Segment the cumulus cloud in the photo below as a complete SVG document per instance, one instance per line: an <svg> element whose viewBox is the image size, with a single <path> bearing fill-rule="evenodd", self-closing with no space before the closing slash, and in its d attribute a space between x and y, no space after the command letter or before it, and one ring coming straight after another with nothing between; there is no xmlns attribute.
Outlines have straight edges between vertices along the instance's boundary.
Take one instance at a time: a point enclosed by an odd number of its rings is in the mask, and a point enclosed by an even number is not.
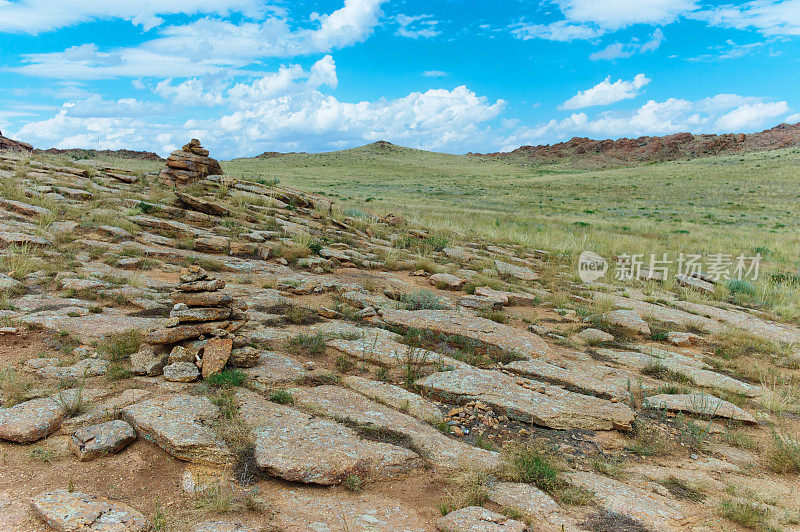
<svg viewBox="0 0 800 532"><path fill-rule="evenodd" d="M565 118L548 120L535 126L522 126L514 130L500 142L503 150L511 150L521 145L557 142L575 136L586 136L599 139L611 138L666 135L681 132L706 133L723 133L760 130L772 124L775 120L790 111L786 101L767 101L763 99L729 94L721 94L716 96L695 101L678 98L671 98L661 101L650 100L638 108L627 111L604 111L592 116L584 112L574 113Z"/></svg>
<svg viewBox="0 0 800 532"><path fill-rule="evenodd" d="M253 17L263 14L265 10L263 4L257 0L141 0L124 2L111 2L103 0L20 0L15 2L0 0L0 32L15 32L36 34L95 20L122 19L141 26L146 30L161 24L163 20L160 15L187 14L206 14L227 15L233 13L240 13Z"/></svg>
<svg viewBox="0 0 800 532"><path fill-rule="evenodd" d="M481 138L487 134L486 124L499 116L507 104L502 99L492 102L463 86L410 93L400 98L346 103L322 91L338 83L333 59L326 55L307 70L298 65L288 65L248 83L238 83L227 89L221 97L227 105L216 117L200 120L192 119L176 125L140 120L141 113L156 110L157 104L133 101L105 102L95 100L71 102L50 119L30 123L22 127L18 135L39 145L63 147L134 148L152 150L163 154L191 137L200 138L221 157L230 157L270 150L288 151L333 149L385 139L402 144L428 149L478 148ZM167 83L156 87L155 91L174 101L179 92L185 90L190 99L204 93L200 83ZM114 118L101 110L103 106L114 106ZM159 110L163 113L176 112L177 108ZM91 108L98 110L96 116L86 111Z"/></svg>
<svg viewBox="0 0 800 532"><path fill-rule="evenodd" d="M628 99L632 99L639 95L641 89L648 84L651 80L643 74L638 74L632 80L628 81L620 79L612 83L609 75L605 80L586 90L580 91L561 105L559 109L565 109L572 110L601 105L607 105Z"/></svg>
<svg viewBox="0 0 800 532"><path fill-rule="evenodd" d="M310 21L314 28L292 29L284 17L270 16L259 22L241 22L237 24L224 20L204 18L182 25L169 26L159 29L160 36L133 47L124 47L102 52L94 43L75 46L60 52L29 54L23 56L25 65L11 69L27 75L64 79L101 79L119 77L189 77L218 72L224 69L237 69L267 57L289 57L326 52L363 41L372 33L382 13L380 5L386 0L345 0L343 7L329 14L312 14Z"/></svg>

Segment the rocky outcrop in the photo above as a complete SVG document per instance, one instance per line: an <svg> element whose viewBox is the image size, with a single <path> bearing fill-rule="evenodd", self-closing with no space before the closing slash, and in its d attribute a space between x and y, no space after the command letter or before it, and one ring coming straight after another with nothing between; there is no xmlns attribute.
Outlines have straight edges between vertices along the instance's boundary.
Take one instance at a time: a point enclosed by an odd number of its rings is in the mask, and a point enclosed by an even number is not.
<svg viewBox="0 0 800 532"><path fill-rule="evenodd" d="M165 168L159 173L159 181L164 184L172 186L181 185L186 185L210 175L222 175L222 170L218 161L209 156L209 151L202 147L199 140L193 139L180 150L173 151L166 161Z"/></svg>
<svg viewBox="0 0 800 532"><path fill-rule="evenodd" d="M2 135L2 132L0 132L0 151L30 152L32 152L34 148L29 144L22 142L13 140L6 137Z"/></svg>
<svg viewBox="0 0 800 532"><path fill-rule="evenodd" d="M551 145L523 146L510 152L502 153L478 154L472 153L468 155L506 159L522 159L540 162L554 162L566 159L586 164L597 165L616 165L699 157L767 150L773 150L800 146L800 123L795 124L782 124L762 132L749 134L733 133L719 135L709 134L696 135L685 132L659 137L647 137L597 140L579 137Z"/></svg>

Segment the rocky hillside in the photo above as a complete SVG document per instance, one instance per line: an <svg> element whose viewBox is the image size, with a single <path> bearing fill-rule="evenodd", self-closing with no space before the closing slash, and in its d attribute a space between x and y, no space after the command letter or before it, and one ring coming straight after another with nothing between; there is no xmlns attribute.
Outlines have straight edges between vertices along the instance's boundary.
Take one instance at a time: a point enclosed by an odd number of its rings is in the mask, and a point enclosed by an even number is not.
<svg viewBox="0 0 800 532"><path fill-rule="evenodd" d="M664 284L650 278L626 284L577 282L574 265L555 253L436 232L389 213L354 218L328 198L289 188L211 175L198 142L172 155L164 174L134 172L88 160L73 164L42 156L0 155L0 448L0 520L5 530L224 531L288 530L412 531L743 530L790 530L800 522L800 430L796 383L800 376L800 327L774 321L755 310L703 298L716 287L707 277L689 276Z"/></svg>
<svg viewBox="0 0 800 532"><path fill-rule="evenodd" d="M0 151L24 152L28 152L33 151L33 147L29 144L22 142L16 141L3 136L1 131L0 134Z"/></svg>
<svg viewBox="0 0 800 532"><path fill-rule="evenodd" d="M788 148L800 146L800 123L796 124L781 124L773 128L754 134L694 135L690 133L681 133L660 137L640 137L635 139L599 140L576 137L564 142L551 145L523 146L507 153L469 154L476 156L535 162L556 162L564 160L600 166L662 161Z"/></svg>

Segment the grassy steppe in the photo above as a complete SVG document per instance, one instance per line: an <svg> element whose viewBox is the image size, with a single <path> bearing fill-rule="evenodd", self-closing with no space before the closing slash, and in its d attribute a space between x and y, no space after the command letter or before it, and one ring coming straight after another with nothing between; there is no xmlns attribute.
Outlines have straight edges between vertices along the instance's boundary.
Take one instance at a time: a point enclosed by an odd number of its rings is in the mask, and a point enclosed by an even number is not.
<svg viewBox="0 0 800 532"><path fill-rule="evenodd" d="M278 180L283 184L338 198L338 205L348 214L371 221L374 213L394 212L445 234L450 242L480 239L517 244L529 249L542 249L559 253L564 261L573 261L582 250L592 250L608 257L624 254L669 254L672 259L677 253L746 255L763 254L760 281L734 287L733 293L723 286L715 296L773 311L787 319L800 320L800 154L800 148L596 170L577 169L569 163L539 164L435 153L378 143L348 150L316 154L293 154L263 159L245 158L222 163L226 174L249 180ZM160 164L149 161L129 161L124 164L141 171L157 170ZM776 283L771 274L787 274Z"/></svg>

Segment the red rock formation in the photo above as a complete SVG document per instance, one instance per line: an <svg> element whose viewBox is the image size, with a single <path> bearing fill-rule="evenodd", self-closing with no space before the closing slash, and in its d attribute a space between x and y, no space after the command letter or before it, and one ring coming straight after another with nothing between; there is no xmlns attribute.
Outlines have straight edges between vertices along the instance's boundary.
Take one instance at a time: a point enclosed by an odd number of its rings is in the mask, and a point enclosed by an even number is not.
<svg viewBox="0 0 800 532"><path fill-rule="evenodd" d="M3 136L1 131L0 134L0 151L8 151L29 152L33 152L33 147L29 144L22 142L16 141Z"/></svg>

